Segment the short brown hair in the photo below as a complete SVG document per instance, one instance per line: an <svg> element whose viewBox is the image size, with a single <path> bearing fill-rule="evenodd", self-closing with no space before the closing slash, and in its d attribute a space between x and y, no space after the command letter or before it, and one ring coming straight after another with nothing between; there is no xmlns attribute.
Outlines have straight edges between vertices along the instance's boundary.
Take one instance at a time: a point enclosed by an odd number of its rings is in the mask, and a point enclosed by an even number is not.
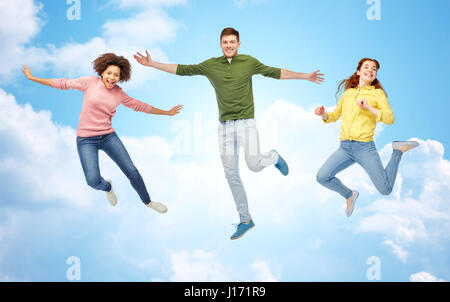
<svg viewBox="0 0 450 302"><path fill-rule="evenodd" d="M108 67L112 65L117 66L120 70L120 78L119 82L124 82L128 81L131 77L131 66L129 62L126 58L122 56L118 56L113 53L105 53L100 56L92 62L94 66L94 69L100 77Z"/></svg>
<svg viewBox="0 0 450 302"><path fill-rule="evenodd" d="M223 29L220 36L220 40L222 40L222 37L226 35L235 35L237 38L238 43L239 41L239 32L233 28L232 27L228 27Z"/></svg>

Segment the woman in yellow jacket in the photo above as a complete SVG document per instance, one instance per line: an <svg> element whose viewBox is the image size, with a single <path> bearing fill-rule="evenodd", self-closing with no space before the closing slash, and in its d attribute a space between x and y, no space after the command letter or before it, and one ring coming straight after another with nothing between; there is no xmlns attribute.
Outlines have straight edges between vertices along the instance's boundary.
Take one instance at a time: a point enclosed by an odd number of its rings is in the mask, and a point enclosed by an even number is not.
<svg viewBox="0 0 450 302"><path fill-rule="evenodd" d="M354 206L359 194L356 190L349 190L335 175L355 163L360 164L368 174L380 194L387 195L391 193L394 185L400 160L404 152L418 146L418 142L410 141L396 141L392 142L393 150L390 161L384 169L373 140L376 123L381 122L392 125L394 121L394 117L385 93L380 83L376 77L380 66L377 60L365 58L359 62L356 72L349 78L341 82L338 87L338 93L343 84L345 90L333 112L326 112L323 106L315 108L315 114L321 116L325 123L335 122L342 116L342 123L340 137L340 147L327 160L319 170L317 176L317 181L324 186L338 193L346 199L347 203L346 214L348 218L352 214Z"/></svg>

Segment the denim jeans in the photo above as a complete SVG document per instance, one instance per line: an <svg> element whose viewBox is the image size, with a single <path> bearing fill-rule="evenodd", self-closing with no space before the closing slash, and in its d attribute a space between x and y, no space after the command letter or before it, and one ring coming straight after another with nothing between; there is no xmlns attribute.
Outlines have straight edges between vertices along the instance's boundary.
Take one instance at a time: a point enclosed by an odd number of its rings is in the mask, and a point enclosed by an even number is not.
<svg viewBox="0 0 450 302"><path fill-rule="evenodd" d="M119 138L114 131L108 134L104 135L89 137L76 137L77 149L85 177L88 185L97 190L107 191L111 191L111 185L100 175L98 153L99 150L103 150L119 167L127 177L144 204L148 204L151 200L143 180L139 172L133 163L127 151Z"/></svg>
<svg viewBox="0 0 450 302"><path fill-rule="evenodd" d="M258 172L268 166L276 164L278 160L278 156L275 152L261 153L259 143L259 137L255 119L239 119L220 122L218 129L219 148L222 162L224 169L225 175L232 193L240 218L240 222L247 222L251 217L249 211L247 197L239 173L239 156L240 146L244 149L246 163L249 169L254 172Z"/></svg>
<svg viewBox="0 0 450 302"><path fill-rule="evenodd" d="M319 170L316 177L318 182L329 189L335 191L345 198L349 198L352 194L352 190L346 187L335 175L353 164L358 163L367 173L378 191L383 195L387 195L391 193L394 185L398 170L399 165L403 152L399 150L394 149L390 160L384 169L379 155L376 149L374 142L363 142L346 140L340 142L340 148L331 155Z"/></svg>

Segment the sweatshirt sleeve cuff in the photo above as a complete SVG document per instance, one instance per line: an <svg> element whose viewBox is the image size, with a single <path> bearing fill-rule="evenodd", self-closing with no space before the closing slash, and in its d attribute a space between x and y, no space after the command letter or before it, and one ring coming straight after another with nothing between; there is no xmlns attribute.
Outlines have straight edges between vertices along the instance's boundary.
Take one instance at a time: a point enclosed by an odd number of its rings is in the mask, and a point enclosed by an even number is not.
<svg viewBox="0 0 450 302"><path fill-rule="evenodd" d="M51 87L54 88L61 88L61 81L62 83L61 79L52 79L51 82Z"/></svg>
<svg viewBox="0 0 450 302"><path fill-rule="evenodd" d="M151 114L152 112L153 106L147 104L145 111L147 114Z"/></svg>
<svg viewBox="0 0 450 302"><path fill-rule="evenodd" d="M382 111L380 110L377 111L376 120L378 122L380 122L382 118Z"/></svg>
<svg viewBox="0 0 450 302"><path fill-rule="evenodd" d="M329 123L333 122L333 121L330 116L330 113L327 113L328 119L326 120L325 121L322 117L322 121L325 123Z"/></svg>

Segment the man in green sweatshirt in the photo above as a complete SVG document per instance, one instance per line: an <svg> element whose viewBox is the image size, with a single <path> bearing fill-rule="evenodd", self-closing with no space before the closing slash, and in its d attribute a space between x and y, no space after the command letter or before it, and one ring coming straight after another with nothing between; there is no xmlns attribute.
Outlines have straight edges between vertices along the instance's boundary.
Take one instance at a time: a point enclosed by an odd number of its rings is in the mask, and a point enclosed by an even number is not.
<svg viewBox="0 0 450 302"><path fill-rule="evenodd" d="M303 79L319 84L323 81L323 76L318 70L311 73L298 73L283 69L266 66L250 55L238 55L238 48L240 47L239 32L232 28L224 28L221 34L220 40L223 56L209 59L199 64L192 65L166 64L153 61L147 50L145 56L137 53L134 57L140 64L178 75L182 76L205 75L215 89L219 112L219 124L218 131L220 152L225 174L231 190L240 218L240 222L235 233L231 236L232 240L240 238L249 230L254 227L254 223L249 212L247 198L239 173L239 150L241 146L244 150L247 167L256 173L273 164L283 175L287 175L289 170L286 162L275 150L265 153L261 153L259 145L259 138L254 113L254 104L252 86L252 75L257 74L278 79Z"/></svg>

